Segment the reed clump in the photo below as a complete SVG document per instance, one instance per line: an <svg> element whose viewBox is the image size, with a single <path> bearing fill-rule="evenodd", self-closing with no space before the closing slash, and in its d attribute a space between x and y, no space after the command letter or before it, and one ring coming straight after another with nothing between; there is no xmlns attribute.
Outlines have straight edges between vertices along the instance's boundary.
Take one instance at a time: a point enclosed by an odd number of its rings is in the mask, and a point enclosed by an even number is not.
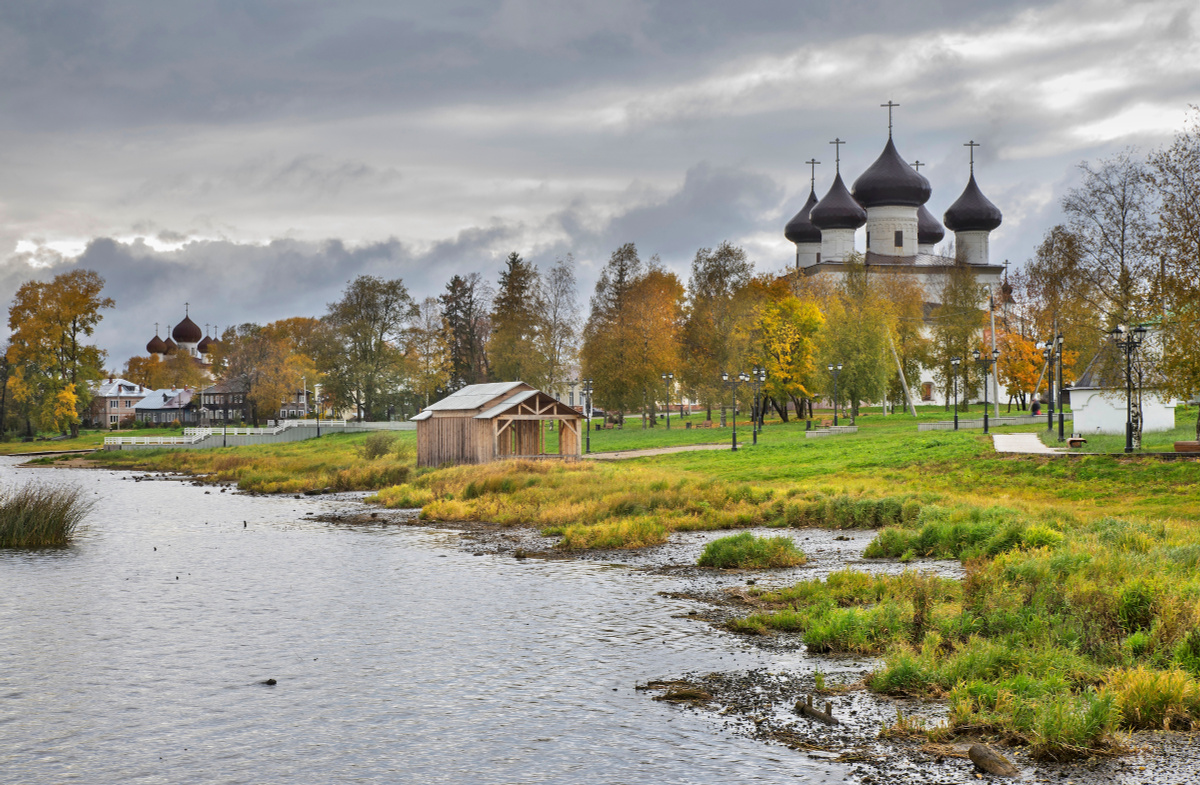
<svg viewBox="0 0 1200 785"><path fill-rule="evenodd" d="M788 536L758 537L749 532L742 533L716 539L706 545L697 562L699 567L734 569L765 569L789 567L804 564L808 558Z"/></svg>
<svg viewBox="0 0 1200 785"><path fill-rule="evenodd" d="M80 489L76 487L29 484L17 488L0 491L0 548L30 548L64 546L68 544L93 505L92 501L84 498Z"/></svg>

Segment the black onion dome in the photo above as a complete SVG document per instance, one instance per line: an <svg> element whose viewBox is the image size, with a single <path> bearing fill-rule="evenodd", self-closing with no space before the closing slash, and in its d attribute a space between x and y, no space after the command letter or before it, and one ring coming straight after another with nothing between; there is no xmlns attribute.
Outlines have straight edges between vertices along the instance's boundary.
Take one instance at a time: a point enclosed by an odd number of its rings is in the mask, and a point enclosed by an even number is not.
<svg viewBox="0 0 1200 785"><path fill-rule="evenodd" d="M905 162L896 149L890 137L881 155L854 183L852 193L859 203L867 208L879 206L921 206L930 198L932 190L929 181Z"/></svg>
<svg viewBox="0 0 1200 785"><path fill-rule="evenodd" d="M944 215L945 227L953 231L993 231L1002 224L1002 212L982 194L972 173L968 183L962 194L946 211Z"/></svg>
<svg viewBox="0 0 1200 785"><path fill-rule="evenodd" d="M185 315L185 319L175 326L172 332L172 336L175 341L183 343L197 343L203 338L203 334L200 328L189 317Z"/></svg>
<svg viewBox="0 0 1200 785"><path fill-rule="evenodd" d="M785 237L790 241L797 244L804 243L819 243L821 239L821 232L811 223L810 214L813 208L818 202L815 192L810 190L810 196L803 207L788 223L785 228Z"/></svg>
<svg viewBox="0 0 1200 785"><path fill-rule="evenodd" d="M165 354L168 347L160 337L156 334L148 343L146 347L147 352L151 354Z"/></svg>
<svg viewBox="0 0 1200 785"><path fill-rule="evenodd" d="M857 229L866 223L866 212L846 188L839 173L829 191L810 211L809 217L813 225L820 230L839 229Z"/></svg>
<svg viewBox="0 0 1200 785"><path fill-rule="evenodd" d="M214 340L206 335L199 343L197 347L197 351L202 354L207 354L214 342Z"/></svg>
<svg viewBox="0 0 1200 785"><path fill-rule="evenodd" d="M945 235L943 227L931 213L923 205L918 208L917 216L918 222L918 244L925 245L933 245L941 241Z"/></svg>
<svg viewBox="0 0 1200 785"><path fill-rule="evenodd" d="M176 350L178 347L177 343L169 337L163 341L164 347L164 353L170 353Z"/></svg>

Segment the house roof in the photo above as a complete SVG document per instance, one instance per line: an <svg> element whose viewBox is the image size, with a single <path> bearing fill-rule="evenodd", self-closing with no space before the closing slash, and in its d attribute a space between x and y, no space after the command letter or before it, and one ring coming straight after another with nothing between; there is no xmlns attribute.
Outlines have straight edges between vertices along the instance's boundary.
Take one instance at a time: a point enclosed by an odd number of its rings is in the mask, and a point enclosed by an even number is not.
<svg viewBox="0 0 1200 785"><path fill-rule="evenodd" d="M121 378L115 378L101 382L94 391L94 397L127 397L144 396L150 393L148 389L132 382Z"/></svg>
<svg viewBox="0 0 1200 785"><path fill-rule="evenodd" d="M476 416L475 419L490 419L501 413L511 407L539 394L539 390L526 390L517 393L499 404Z"/></svg>
<svg viewBox="0 0 1200 785"><path fill-rule="evenodd" d="M1095 355L1070 389L1124 389L1126 385L1124 355L1110 342L1106 341ZM1141 384L1145 387L1151 386L1161 380L1157 366L1144 360L1139 352L1134 364L1134 385L1138 384L1138 366L1141 371Z"/></svg>
<svg viewBox="0 0 1200 785"><path fill-rule="evenodd" d="M163 389L152 391L136 405L135 410L177 410L185 408L192 399L192 391L185 389Z"/></svg>
<svg viewBox="0 0 1200 785"><path fill-rule="evenodd" d="M472 385L463 388L441 400L427 406L422 412L457 410L469 410L478 409L495 399L507 393L520 387L529 387L524 382L515 381Z"/></svg>

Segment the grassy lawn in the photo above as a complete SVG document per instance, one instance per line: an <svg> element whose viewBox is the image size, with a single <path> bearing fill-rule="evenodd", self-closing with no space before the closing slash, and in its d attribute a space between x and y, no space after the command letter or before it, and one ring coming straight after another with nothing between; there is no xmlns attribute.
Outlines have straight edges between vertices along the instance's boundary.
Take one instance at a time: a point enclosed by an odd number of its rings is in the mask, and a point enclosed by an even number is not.
<svg viewBox="0 0 1200 785"><path fill-rule="evenodd" d="M0 455L15 455L56 450L69 450L98 449L102 447L104 438L108 436L182 436L182 429L163 429L126 429L119 431L100 430L88 431L81 431L78 438L24 442L16 439L0 443Z"/></svg>
<svg viewBox="0 0 1200 785"><path fill-rule="evenodd" d="M1174 452L1174 441L1196 441L1196 408L1180 406L1175 409L1175 429L1168 431L1144 432L1140 452ZM1125 445L1125 434L1088 434L1086 445L1076 448L1068 448L1076 452L1113 454L1123 453ZM1053 447L1067 447L1057 441L1057 427L1052 434L1041 430L1041 438L1044 443ZM1069 423L1064 430L1064 434L1069 436L1071 431Z"/></svg>

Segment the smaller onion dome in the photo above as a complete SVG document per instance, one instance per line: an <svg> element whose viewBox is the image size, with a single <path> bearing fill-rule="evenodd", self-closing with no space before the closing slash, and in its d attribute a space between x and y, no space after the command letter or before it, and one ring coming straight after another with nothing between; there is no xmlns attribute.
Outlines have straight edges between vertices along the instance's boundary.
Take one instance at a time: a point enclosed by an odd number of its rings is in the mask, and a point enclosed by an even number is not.
<svg viewBox="0 0 1200 785"><path fill-rule="evenodd" d="M929 181L905 162L896 149L891 137L879 157L854 183L852 192L856 200L863 206L868 208L880 206L921 206L930 198L932 191Z"/></svg>
<svg viewBox="0 0 1200 785"><path fill-rule="evenodd" d="M809 217L813 225L820 230L841 229L857 229L866 223L866 210L852 197L838 173L829 191L810 211Z"/></svg>
<svg viewBox="0 0 1200 785"><path fill-rule="evenodd" d="M149 354L165 354L168 348L162 339L156 334L147 344L146 349Z"/></svg>
<svg viewBox="0 0 1200 785"><path fill-rule="evenodd" d="M917 216L918 222L918 245L934 245L943 240L945 233L943 227L931 213L923 205L918 208Z"/></svg>
<svg viewBox="0 0 1200 785"><path fill-rule="evenodd" d="M169 337L163 341L164 347L164 354L174 352L178 348L178 344Z"/></svg>
<svg viewBox="0 0 1200 785"><path fill-rule="evenodd" d="M216 342L212 338L205 336L199 343L196 350L201 354L208 354L212 346Z"/></svg>
<svg viewBox="0 0 1200 785"><path fill-rule="evenodd" d="M202 339L203 334L199 326L194 323L189 317L185 315L185 319L175 326L172 332L172 336L176 342L185 343L197 343Z"/></svg>
<svg viewBox="0 0 1200 785"><path fill-rule="evenodd" d="M821 239L821 232L811 223L810 214L813 208L818 202L815 191L810 190L810 194L802 209L788 222L785 228L785 237L790 241L797 244L804 243L819 243Z"/></svg>
<svg viewBox="0 0 1200 785"><path fill-rule="evenodd" d="M982 194L972 173L968 183L961 196L945 212L944 219L945 227L955 232L964 231L992 231L1002 224L1002 212Z"/></svg>

